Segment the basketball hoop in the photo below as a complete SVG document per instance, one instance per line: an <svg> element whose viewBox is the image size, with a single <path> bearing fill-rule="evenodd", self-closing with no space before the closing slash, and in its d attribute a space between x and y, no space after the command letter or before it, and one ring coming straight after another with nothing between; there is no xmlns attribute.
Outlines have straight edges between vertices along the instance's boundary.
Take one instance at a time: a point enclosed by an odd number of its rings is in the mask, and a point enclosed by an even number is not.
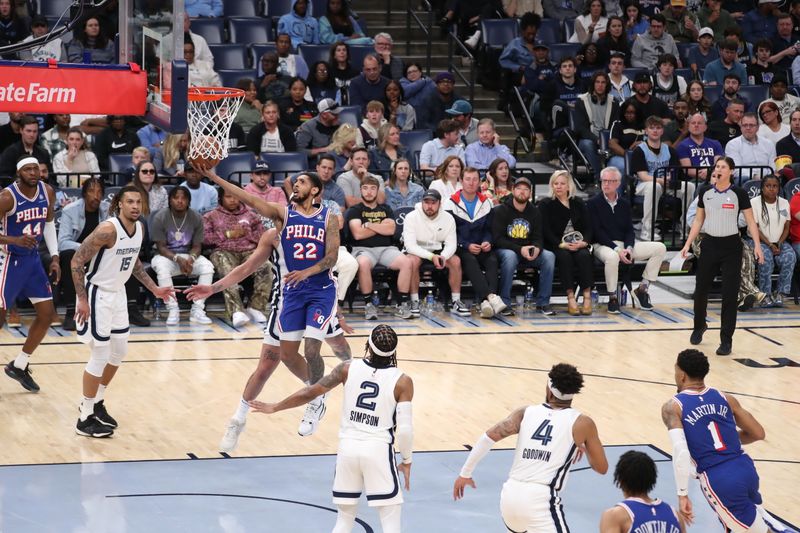
<svg viewBox="0 0 800 533"><path fill-rule="evenodd" d="M190 138L188 160L197 168L211 168L227 157L229 144L228 140L231 127L241 105L245 94L244 90L231 88L217 87L190 87L188 91L188 98L187 115Z"/></svg>

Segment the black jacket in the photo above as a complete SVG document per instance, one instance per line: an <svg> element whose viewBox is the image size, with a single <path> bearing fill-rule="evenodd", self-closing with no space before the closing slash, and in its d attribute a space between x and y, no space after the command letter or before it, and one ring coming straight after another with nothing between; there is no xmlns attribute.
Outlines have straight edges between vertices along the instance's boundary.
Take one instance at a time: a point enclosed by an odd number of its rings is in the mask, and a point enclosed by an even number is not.
<svg viewBox="0 0 800 533"><path fill-rule="evenodd" d="M789 135L779 140L776 144L776 155L783 155L792 156L792 163L800 163L800 147L790 133Z"/></svg>
<svg viewBox="0 0 800 533"><path fill-rule="evenodd" d="M16 173L16 165L19 158L23 153L27 153L23 147L22 141L18 141L4 150L0 156L0 176L14 176ZM49 153L40 147L37 142L33 147L32 156L37 158L40 163L45 163L49 169L53 169Z"/></svg>
<svg viewBox="0 0 800 533"><path fill-rule="evenodd" d="M540 211L535 205L529 202L521 213L513 206L513 198L510 194L506 199L493 209L492 218L493 247L513 250L519 255L521 247L533 245L540 249L543 247L542 218Z"/></svg>
<svg viewBox="0 0 800 533"><path fill-rule="evenodd" d="M616 205L613 210L601 192L588 200L587 206L593 232L593 242L615 249L615 241L623 241L625 248L634 246L635 240L630 203L625 198L618 196Z"/></svg>
<svg viewBox="0 0 800 533"><path fill-rule="evenodd" d="M539 204L543 225L544 247L552 252L558 248L568 221L572 221L573 229L581 233L587 243L592 244L593 240L592 225L589 218L589 213L585 203L580 198L574 197L569 200L569 208L565 207L559 200L551 198L545 198Z"/></svg>

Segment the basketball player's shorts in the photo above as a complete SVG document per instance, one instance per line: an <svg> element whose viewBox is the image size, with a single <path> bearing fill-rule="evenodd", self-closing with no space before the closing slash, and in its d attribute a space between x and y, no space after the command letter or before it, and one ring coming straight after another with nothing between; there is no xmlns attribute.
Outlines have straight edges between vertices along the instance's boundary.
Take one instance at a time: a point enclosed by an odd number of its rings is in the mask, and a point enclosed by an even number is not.
<svg viewBox="0 0 800 533"><path fill-rule="evenodd" d="M277 323L280 312L282 302L282 298L278 297L275 305L271 306L270 313L266 324L263 331L264 334L262 343L276 347L280 346L280 334ZM342 334L342 329L335 313L329 323L325 338L328 339Z"/></svg>
<svg viewBox="0 0 800 533"><path fill-rule="evenodd" d="M109 343L112 336L116 338L127 338L129 334L129 325L126 292L124 288L118 291L107 291L99 288L91 283L87 283L87 296L89 304L89 317L86 322L76 324L78 337L82 343L100 345Z"/></svg>
<svg viewBox="0 0 800 533"><path fill-rule="evenodd" d="M733 533L754 532L767 532L767 527L760 515L756 506L763 504L759 489L759 478L752 460L748 455L743 454L735 458L724 462L708 469L699 475L700 484L705 497L724 525Z"/></svg>
<svg viewBox="0 0 800 533"><path fill-rule="evenodd" d="M362 492L366 494L368 505L374 507L399 504L403 503L403 499L392 445L385 442L348 439L340 439L337 455L332 502L338 505L357 505Z"/></svg>
<svg viewBox="0 0 800 533"><path fill-rule="evenodd" d="M313 338L321 341L325 339L331 320L335 317L337 309L336 286L335 281L331 280L329 284L323 287L284 289L282 308L278 317L278 326L281 340L292 341L299 341L305 338Z"/></svg>
<svg viewBox="0 0 800 533"><path fill-rule="evenodd" d="M543 484L523 482L512 479L508 479L503 485L500 503L502 518L508 531L512 533L530 532L545 533L556 533L564 531L569 531L564 514L561 499L557 494L553 495L549 486Z"/></svg>
<svg viewBox="0 0 800 533"><path fill-rule="evenodd" d="M41 301L52 300L52 289L38 253L29 255L10 254L6 252L0 252L0 308L10 309L20 297L29 299L31 303L35 304Z"/></svg>

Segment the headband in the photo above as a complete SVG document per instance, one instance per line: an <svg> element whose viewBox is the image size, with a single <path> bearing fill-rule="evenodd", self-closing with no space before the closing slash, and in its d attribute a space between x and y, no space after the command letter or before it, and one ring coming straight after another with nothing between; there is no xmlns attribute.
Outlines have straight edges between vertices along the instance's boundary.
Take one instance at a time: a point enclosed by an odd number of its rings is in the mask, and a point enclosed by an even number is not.
<svg viewBox="0 0 800 533"><path fill-rule="evenodd" d="M384 357L391 357L397 350L393 350L388 352L378 349L374 343L371 334L368 340L368 344L373 354Z"/></svg>
<svg viewBox="0 0 800 533"><path fill-rule="evenodd" d="M558 390L553 384L551 378L548 382L548 386L550 390L557 399L564 401L568 401L573 399L575 395L573 394L565 394Z"/></svg>
<svg viewBox="0 0 800 533"><path fill-rule="evenodd" d="M38 166L39 164L39 160L34 157L30 156L23 159L22 159L17 163L16 167L17 171L21 170L23 167L29 164L34 164Z"/></svg>

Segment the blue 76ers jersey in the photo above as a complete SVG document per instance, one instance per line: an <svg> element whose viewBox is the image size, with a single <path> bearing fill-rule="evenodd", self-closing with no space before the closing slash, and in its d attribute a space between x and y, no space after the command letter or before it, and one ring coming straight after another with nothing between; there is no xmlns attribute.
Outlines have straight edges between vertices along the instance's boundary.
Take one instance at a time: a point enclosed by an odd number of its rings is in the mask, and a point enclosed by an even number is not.
<svg viewBox="0 0 800 533"><path fill-rule="evenodd" d="M731 407L722 393L712 387L699 391L685 390L675 395L674 400L681 406L682 414L681 419L690 454L697 468L697 472L701 473L709 468L742 455L741 443Z"/></svg>
<svg viewBox="0 0 800 533"><path fill-rule="evenodd" d="M26 197L20 190L17 181L7 188L11 193L14 199L14 206L4 217L2 221L3 226L0 231L7 236L16 236L30 235L36 237L37 245L41 243L49 209L49 202L44 182L37 182L37 192L33 198ZM16 255L38 255L38 246L28 249L12 245L6 245L7 252Z"/></svg>
<svg viewBox="0 0 800 533"><path fill-rule="evenodd" d="M309 215L305 215L295 210L287 208L284 220L284 226L280 235L281 259L283 264L280 271L286 272L299 271L310 267L322 260L326 253L326 224L330 212L327 207L321 207ZM313 275L297 286L285 289L289 291L295 288L306 290L316 288L321 289L330 284L333 278L330 269Z"/></svg>
<svg viewBox="0 0 800 533"><path fill-rule="evenodd" d="M628 531L632 533L647 533L651 532L668 533L681 533L680 523L673 509L669 504L656 500L651 503L647 503L637 498L630 498L622 501L618 505L627 511L632 521L630 529Z"/></svg>

